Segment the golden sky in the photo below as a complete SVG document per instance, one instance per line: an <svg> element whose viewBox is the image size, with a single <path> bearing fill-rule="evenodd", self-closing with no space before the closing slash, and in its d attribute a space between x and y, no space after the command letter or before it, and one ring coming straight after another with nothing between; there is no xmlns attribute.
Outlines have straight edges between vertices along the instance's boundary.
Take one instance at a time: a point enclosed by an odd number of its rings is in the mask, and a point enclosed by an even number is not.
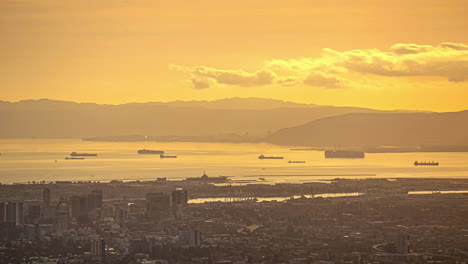
<svg viewBox="0 0 468 264"><path fill-rule="evenodd" d="M468 1L462 0L240 0L233 1L213 0L169 0L1 0L0 5L0 100L12 101L41 98L115 104L132 102L187 100L212 100L229 97L264 97L307 103L368 107L380 109L419 109L445 111L468 109Z"/></svg>

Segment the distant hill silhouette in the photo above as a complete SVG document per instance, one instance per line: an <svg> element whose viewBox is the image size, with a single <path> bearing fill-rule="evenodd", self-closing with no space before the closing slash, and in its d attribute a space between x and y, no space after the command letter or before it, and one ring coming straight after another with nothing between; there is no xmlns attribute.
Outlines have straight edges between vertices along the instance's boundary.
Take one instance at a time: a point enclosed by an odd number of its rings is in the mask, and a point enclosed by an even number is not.
<svg viewBox="0 0 468 264"><path fill-rule="evenodd" d="M279 130L269 136L266 140L272 143L286 145L332 147L339 144L346 147L392 146L453 146L468 145L468 110L459 112L441 113L354 113L320 119L298 126Z"/></svg>
<svg viewBox="0 0 468 264"><path fill-rule="evenodd" d="M281 128L295 126L326 117L352 113L377 113L383 111L352 107L339 107L302 104L269 99L255 98L232 98L213 101L180 101L165 103L160 102L138 103L133 103L118 105L102 105L91 103L78 103L45 99L35 100L27 100L13 103L0 101L0 138L27 138L31 137L48 138L75 138L105 136L138 135L165 136L208 136L234 133L245 135L263 137L272 132Z"/></svg>

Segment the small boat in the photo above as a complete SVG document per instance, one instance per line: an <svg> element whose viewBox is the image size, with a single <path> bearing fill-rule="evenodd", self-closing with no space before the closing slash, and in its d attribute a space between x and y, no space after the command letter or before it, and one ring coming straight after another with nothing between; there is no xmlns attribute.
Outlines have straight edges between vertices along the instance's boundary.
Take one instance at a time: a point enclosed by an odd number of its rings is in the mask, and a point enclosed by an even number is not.
<svg viewBox="0 0 468 264"><path fill-rule="evenodd" d="M284 159L284 157L272 156L267 156L261 155L257 158L260 159Z"/></svg>
<svg viewBox="0 0 468 264"><path fill-rule="evenodd" d="M175 155L167 155L161 154L160 157L161 159L166 158L177 158L177 156Z"/></svg>
<svg viewBox="0 0 468 264"><path fill-rule="evenodd" d="M138 150L137 153L140 154L164 154L164 151L160 150L154 150L140 149L142 150Z"/></svg>
<svg viewBox="0 0 468 264"><path fill-rule="evenodd" d="M72 160L84 160L84 158L82 157L67 157L64 159L69 160L69 159Z"/></svg>
<svg viewBox="0 0 468 264"><path fill-rule="evenodd" d="M259 181L266 181L266 179L264 178L258 178Z"/></svg>
<svg viewBox="0 0 468 264"><path fill-rule="evenodd" d="M414 164L414 166L439 166L439 162L436 162L432 161L428 162L424 161L424 162L415 161Z"/></svg>
<svg viewBox="0 0 468 264"><path fill-rule="evenodd" d="M306 161L299 161L289 160L288 163L306 163Z"/></svg>
<svg viewBox="0 0 468 264"><path fill-rule="evenodd" d="M70 155L70 156L75 157L90 156L98 156L98 154L94 153L84 153L72 152Z"/></svg>

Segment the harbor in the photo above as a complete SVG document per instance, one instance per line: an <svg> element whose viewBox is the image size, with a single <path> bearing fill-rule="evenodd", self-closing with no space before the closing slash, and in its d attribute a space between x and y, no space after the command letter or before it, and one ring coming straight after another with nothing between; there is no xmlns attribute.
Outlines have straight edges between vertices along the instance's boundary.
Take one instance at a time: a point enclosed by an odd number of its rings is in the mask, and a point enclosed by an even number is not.
<svg viewBox="0 0 468 264"><path fill-rule="evenodd" d="M236 179L243 179L249 175L259 175L255 178L265 178L262 184L289 182L300 182L307 175L314 175L314 179L330 180L336 177L353 179L369 178L467 178L468 164L468 153L459 152L409 153L368 153L364 159L325 158L322 150L293 150L289 147L260 143L245 143L241 144L223 143L152 142L143 145L139 142L104 142L82 141L78 139L2 139L0 143L1 153L0 183L17 183L31 181L48 181L63 180L63 175L67 175L66 179L74 181L87 180L99 181L143 179L152 179L165 176L169 179L182 179L206 170L209 175L229 175ZM160 158L161 154L151 155L137 155L138 149L164 150L167 155L177 155L177 158ZM80 153L94 153L99 155L94 157L83 157L85 160L67 160L63 159L73 151ZM439 162L440 166L414 166L414 160L423 161L433 160ZM258 159L259 155L284 157L282 159ZM287 163L290 161L304 161L307 163ZM266 175L279 175L273 177Z"/></svg>

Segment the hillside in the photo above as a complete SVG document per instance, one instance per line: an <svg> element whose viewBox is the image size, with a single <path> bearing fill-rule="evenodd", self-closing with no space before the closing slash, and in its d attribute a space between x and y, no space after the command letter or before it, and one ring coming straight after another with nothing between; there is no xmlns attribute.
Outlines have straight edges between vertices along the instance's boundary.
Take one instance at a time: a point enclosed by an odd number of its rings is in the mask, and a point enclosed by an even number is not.
<svg viewBox="0 0 468 264"><path fill-rule="evenodd" d="M313 121L303 125L279 130L269 136L266 140L272 143L286 145L331 147L340 144L345 147L399 146L445 146L468 145L468 111L446 113L355 113L325 118Z"/></svg>

